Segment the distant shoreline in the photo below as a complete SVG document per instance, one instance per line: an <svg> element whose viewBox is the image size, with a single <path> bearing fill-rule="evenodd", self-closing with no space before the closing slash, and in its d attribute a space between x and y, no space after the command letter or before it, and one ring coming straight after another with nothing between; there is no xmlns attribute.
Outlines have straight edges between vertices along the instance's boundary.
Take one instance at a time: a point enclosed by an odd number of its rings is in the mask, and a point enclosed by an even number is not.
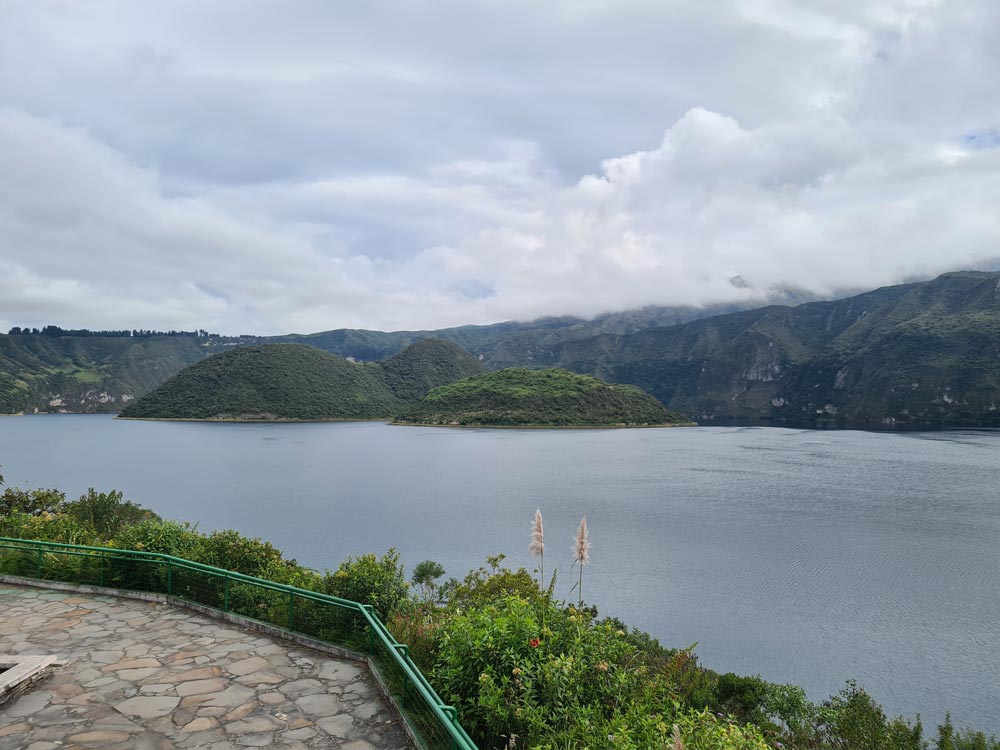
<svg viewBox="0 0 1000 750"><path fill-rule="evenodd" d="M594 429L650 429L699 426L698 422L663 423L659 424L592 424L570 425L542 424L511 424L507 425L491 424L472 424L407 422L391 421L387 423L394 426L488 429L553 429L557 430Z"/></svg>
<svg viewBox="0 0 1000 750"><path fill-rule="evenodd" d="M291 424L357 422L388 422L390 418L361 418L355 419L343 418L303 419L286 418L264 419L213 418L129 417L115 415L114 419L125 421L154 421L177 422L220 423L241 423L264 424L278 423Z"/></svg>

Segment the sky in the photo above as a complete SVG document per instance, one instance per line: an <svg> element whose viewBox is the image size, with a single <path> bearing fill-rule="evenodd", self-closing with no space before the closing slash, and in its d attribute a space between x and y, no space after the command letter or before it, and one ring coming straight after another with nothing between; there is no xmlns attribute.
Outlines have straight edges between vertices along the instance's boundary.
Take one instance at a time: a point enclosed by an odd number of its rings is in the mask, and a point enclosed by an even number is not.
<svg viewBox="0 0 1000 750"><path fill-rule="evenodd" d="M132 0L0 0L0 325L209 330L229 334L305 333L336 328L417 329L567 314L586 316L643 306L749 302L789 288L821 296L929 277L952 269L1000 267L1000 5L996 0L624 0L477 1L179 0L137 3Z"/></svg>

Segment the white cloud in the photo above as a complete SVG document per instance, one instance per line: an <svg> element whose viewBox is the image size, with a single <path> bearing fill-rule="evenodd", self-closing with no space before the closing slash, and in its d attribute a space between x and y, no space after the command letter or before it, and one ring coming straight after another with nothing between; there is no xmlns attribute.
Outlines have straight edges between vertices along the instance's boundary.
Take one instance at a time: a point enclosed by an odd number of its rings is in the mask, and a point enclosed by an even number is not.
<svg viewBox="0 0 1000 750"><path fill-rule="evenodd" d="M189 328L268 333L342 327L413 328L569 313L589 314L647 304L694 304L743 298L788 285L824 292L880 285L1000 259L1000 143L993 135L1000 126L1000 9L988 0L847 2L607 3L442 7L433 13L303 2L297 14L263 0L239 5L36 2L5 5L0 54L0 325ZM739 273L754 289L736 289L727 280Z"/></svg>

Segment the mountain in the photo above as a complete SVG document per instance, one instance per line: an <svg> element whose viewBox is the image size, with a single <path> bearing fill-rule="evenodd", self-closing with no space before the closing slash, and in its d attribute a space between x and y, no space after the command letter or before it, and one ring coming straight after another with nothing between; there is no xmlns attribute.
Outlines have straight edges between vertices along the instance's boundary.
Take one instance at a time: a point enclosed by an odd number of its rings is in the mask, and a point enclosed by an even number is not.
<svg viewBox="0 0 1000 750"><path fill-rule="evenodd" d="M206 357L206 340L188 336L162 336L147 338L0 335L0 413L63 411L82 413L117 411L130 401L144 394L187 366Z"/></svg>
<svg viewBox="0 0 1000 750"><path fill-rule="evenodd" d="M367 419L388 418L399 412L407 402L416 401L433 388L483 370L478 360L456 346L447 342L421 341L383 363L356 363L307 345L286 343L239 347L203 360L183 370L155 390L124 409L120 416L127 418L273 420Z"/></svg>
<svg viewBox="0 0 1000 750"><path fill-rule="evenodd" d="M719 304L702 307L678 306L649 306L628 311L604 314L590 320L570 316L547 317L525 322L511 321L488 325L471 325L434 330L401 331L387 332L352 329L341 329L305 335L292 334L285 336L255 339L254 343L281 341L308 344L342 356L362 361L383 360L417 341L432 338L451 342L479 357L487 370L513 366L545 367L554 363L559 345L567 341L584 339L603 334L622 335L654 327L668 326L747 308L736 304ZM800 300L803 296L790 290L778 295L782 301Z"/></svg>
<svg viewBox="0 0 1000 750"><path fill-rule="evenodd" d="M929 281L888 287L836 300L744 310L653 307L602 316L596 319L556 318L426 331L382 332L345 329L303 336L218 338L158 337L144 339L0 336L0 411L115 411L130 398L141 395L187 365L216 351L277 342L308 344L360 360L386 360L416 342L436 337L470 351L486 369L559 367L613 382L637 385L671 408L703 422L714 420L762 420L773 423L866 426L935 425L1000 426L997 407L1000 403L1000 302L998 273L958 272ZM377 373L394 397L409 400L431 383L413 377L405 358ZM458 365L449 377L473 374Z"/></svg>
<svg viewBox="0 0 1000 750"><path fill-rule="evenodd" d="M592 377L572 373L562 369L545 369L510 368L474 376L432 390L418 403L398 417L395 422L442 425L516 426L644 426L688 423L683 417L668 411L656 400L635 387L609 384Z"/></svg>
<svg viewBox="0 0 1000 750"><path fill-rule="evenodd" d="M962 425L1000 426L1000 273L962 272L943 275L932 281L888 287L836 301L808 303L794 307L772 306L619 336L604 335L561 344L554 360L562 367L645 389L671 408L704 420L764 420L800 424L830 424L844 426Z"/></svg>

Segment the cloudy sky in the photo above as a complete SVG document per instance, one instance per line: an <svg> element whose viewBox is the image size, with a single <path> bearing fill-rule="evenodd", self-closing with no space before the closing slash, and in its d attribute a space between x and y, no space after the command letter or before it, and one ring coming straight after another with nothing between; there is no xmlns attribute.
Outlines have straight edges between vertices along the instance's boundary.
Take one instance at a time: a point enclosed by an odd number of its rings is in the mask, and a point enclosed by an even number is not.
<svg viewBox="0 0 1000 750"><path fill-rule="evenodd" d="M1000 256L1000 4L994 0L558 0L543 2L256 0L108 1L0 0L0 326L58 324L69 327L205 328L225 333L309 332L340 327L417 328L666 305L736 300L790 286L822 294L887 284L959 268L997 267ZM728 281L737 274L752 286L738 289Z"/></svg>

